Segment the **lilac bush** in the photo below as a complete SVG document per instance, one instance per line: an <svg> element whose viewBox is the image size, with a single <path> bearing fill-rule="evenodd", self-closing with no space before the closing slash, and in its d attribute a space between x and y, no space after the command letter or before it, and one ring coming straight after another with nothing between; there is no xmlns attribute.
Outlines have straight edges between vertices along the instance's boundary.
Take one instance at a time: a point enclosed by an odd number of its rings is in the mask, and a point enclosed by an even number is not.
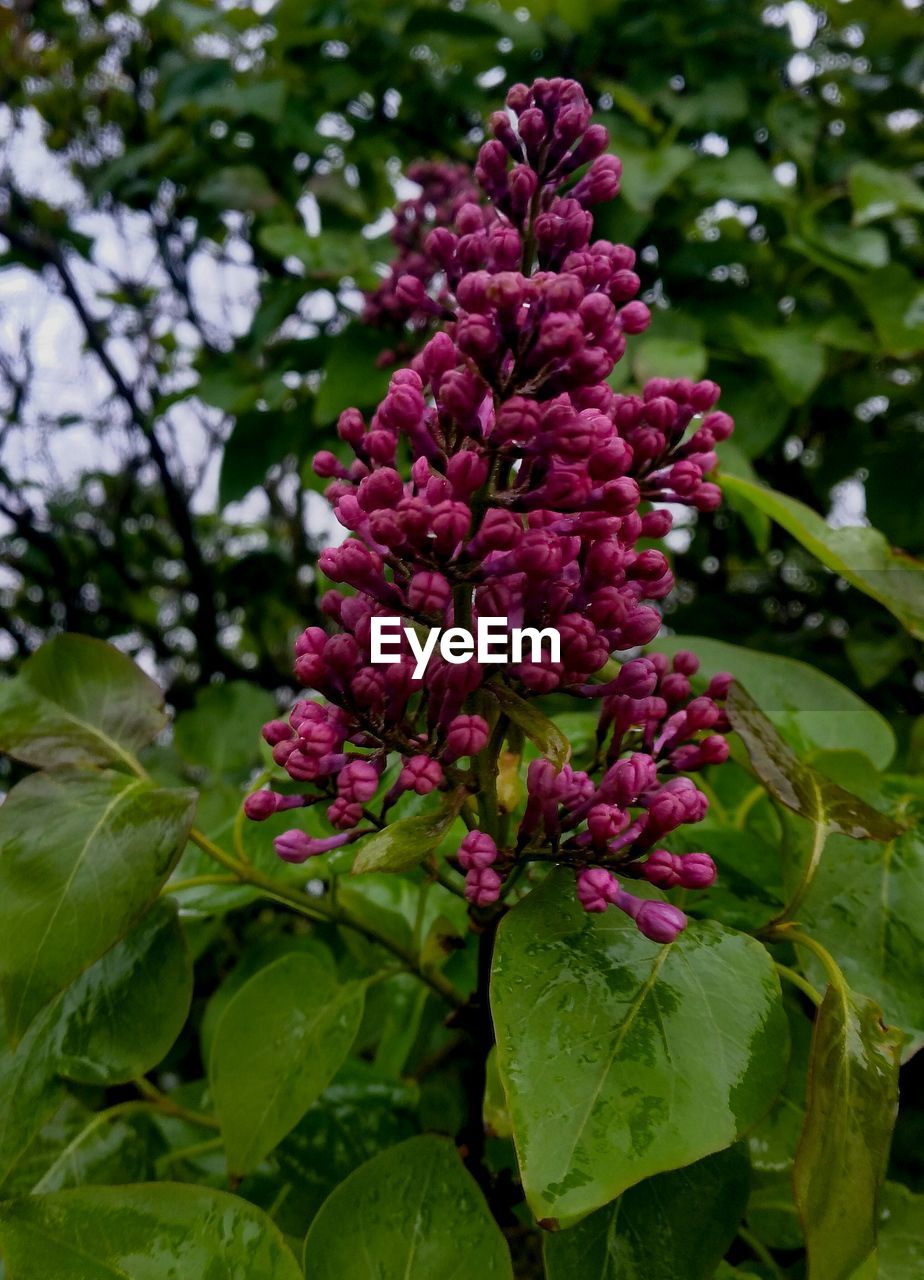
<svg viewBox="0 0 924 1280"><path fill-rule="evenodd" d="M592 206L617 196L621 167L577 82L555 78L512 87L474 168L483 197L459 167L421 168L422 195L398 211L398 266L369 303L369 313L437 327L408 367L394 372L387 394L368 423L356 408L342 413L337 430L352 459L322 450L313 461L337 518L351 537L320 555L320 569L338 586L322 598L331 629L309 628L296 641L295 675L314 694L263 730L277 764L307 790L295 796L259 790L247 801L247 814L258 820L284 808L321 804L335 833L323 839L295 829L275 839L278 856L296 863L355 841L385 825L389 810L404 793L444 792L471 828L453 858L473 907L497 903L522 863L552 859L575 869L578 899L588 912L618 906L654 941L671 941L687 922L677 907L634 897L616 879L644 879L661 887L707 888L716 873L708 854L673 855L657 846L671 831L704 818L709 801L687 775L727 758L726 675L714 678L704 696L692 696L693 654L630 656L660 631L658 608L674 582L667 556L655 546L672 528L672 503L710 513L721 497L707 477L716 464L715 445L734 429L712 381L654 378L638 396L616 393L607 382L630 337L649 325L631 247L593 238ZM513 724L494 694L502 687L525 700L556 692L599 704L595 759L587 771L536 758L526 772L526 810L513 833L495 794L498 759ZM418 676L407 639L392 666L372 666L371 625L374 617L397 616L422 628L469 627L481 617L504 618L511 627L554 628L561 640L560 661L543 652L509 666L433 657L425 677ZM619 669L606 669L614 652L626 657ZM424 210L439 224L423 234Z"/></svg>

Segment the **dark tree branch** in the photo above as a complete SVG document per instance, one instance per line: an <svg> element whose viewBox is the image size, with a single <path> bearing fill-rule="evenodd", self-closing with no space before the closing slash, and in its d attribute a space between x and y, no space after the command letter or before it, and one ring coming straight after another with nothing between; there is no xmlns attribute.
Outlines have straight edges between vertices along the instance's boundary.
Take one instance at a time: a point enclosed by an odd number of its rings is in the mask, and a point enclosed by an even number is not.
<svg viewBox="0 0 924 1280"><path fill-rule="evenodd" d="M205 677L213 673L236 674L237 666L222 652L217 639L218 627L212 575L201 553L184 489L173 473L167 456L157 436L155 420L141 405L133 388L124 377L109 353L103 328L90 313L61 248L54 240L38 232L23 231L23 222L5 218L0 221L0 232L17 248L51 267L55 272L85 331L88 346L98 358L129 414L132 423L145 439L149 454L158 472L171 522L180 541L189 577L189 584L198 601L195 630L201 666Z"/></svg>

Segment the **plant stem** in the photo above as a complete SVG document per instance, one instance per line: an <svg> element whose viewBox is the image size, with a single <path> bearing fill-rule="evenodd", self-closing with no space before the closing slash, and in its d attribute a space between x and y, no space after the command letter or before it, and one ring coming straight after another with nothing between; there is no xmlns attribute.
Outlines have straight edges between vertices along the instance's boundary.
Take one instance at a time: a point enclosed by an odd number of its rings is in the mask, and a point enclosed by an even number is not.
<svg viewBox="0 0 924 1280"><path fill-rule="evenodd" d="M204 1113L187 1108L176 1102L168 1095L161 1091L144 1077L138 1077L133 1082L135 1086L148 1102L160 1111L175 1118L184 1120L191 1124L210 1129L218 1129L219 1125L215 1118Z"/></svg>
<svg viewBox="0 0 924 1280"><path fill-rule="evenodd" d="M160 891L160 896L176 893L192 888L210 885L237 885L239 881L237 876L216 874L212 875L204 874L166 883Z"/></svg>
<svg viewBox="0 0 924 1280"><path fill-rule="evenodd" d="M237 881L258 889L263 896L289 907L315 922L334 923L358 933L387 950L399 960L403 966L454 1007L461 1007L466 1000L440 972L422 969L418 960L413 953L387 934L370 924L355 917L341 905L335 907L319 899L309 897L301 891L277 882L265 875L251 864L241 863L227 853L195 827L190 833L190 840L217 862L232 872Z"/></svg>
<svg viewBox="0 0 924 1280"><path fill-rule="evenodd" d="M777 1280L784 1280L784 1274L767 1247L743 1225L738 1228L738 1236L764 1265L768 1267Z"/></svg>
<svg viewBox="0 0 924 1280"><path fill-rule="evenodd" d="M201 1155L210 1153L220 1149L223 1145L223 1139L219 1136L169 1151L156 1160L156 1170L159 1177L168 1166L186 1159L194 1159Z"/></svg>
<svg viewBox="0 0 924 1280"><path fill-rule="evenodd" d="M822 1003L823 997L811 983L794 969L775 961L775 968L780 977L785 979L800 990L818 1007Z"/></svg>

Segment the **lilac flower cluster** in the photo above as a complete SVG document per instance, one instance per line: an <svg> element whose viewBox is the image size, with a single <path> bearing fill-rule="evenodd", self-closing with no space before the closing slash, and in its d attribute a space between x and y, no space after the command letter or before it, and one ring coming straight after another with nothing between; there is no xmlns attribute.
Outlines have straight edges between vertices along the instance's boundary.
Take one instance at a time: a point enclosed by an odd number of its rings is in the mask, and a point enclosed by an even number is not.
<svg viewBox="0 0 924 1280"><path fill-rule="evenodd" d="M472 828L455 855L470 903L487 908L503 894L506 878L521 860L552 859L575 867L579 902L590 912L616 905L650 938L666 942L685 926L684 914L665 902L636 898L619 886L613 871L663 887L705 888L716 872L707 854L674 855L655 846L675 828L703 819L708 801L685 774L726 759L724 700L730 677L716 677L704 696L692 697L693 654L631 659L610 679L601 674L611 655L651 642L662 624L655 604L672 590L673 576L665 554L651 545L672 528L666 502L711 512L721 496L707 477L716 464L715 444L732 433L732 419L714 407L720 391L713 382L655 378L637 395L617 394L606 381L632 336L649 324L631 248L592 238L591 206L616 195L621 170L579 84L558 79L513 86L474 170L488 201L480 204L460 173L419 172L435 189L400 217L401 269L370 301L371 309L439 325L410 366L394 373L386 396L368 422L353 408L340 415L339 434L353 459L322 450L314 460L337 518L353 537L321 554L319 567L336 586L321 601L331 629L309 628L296 643L295 676L322 699L299 701L288 719L265 727L275 760L308 794L255 793L246 803L253 819L303 804L325 803L334 834L323 839L292 830L275 841L280 857L297 862L359 838L386 824L388 811L405 793L449 792ZM598 750L587 772L536 759L527 770L527 805L514 842L505 845L480 796L509 729L503 694L528 698L556 690L599 701ZM392 666L371 665L372 618L397 615L420 627L471 626L479 617L506 618L510 627L555 628L561 640L560 660L537 654L512 666L432 659L425 680L414 678L415 661L406 641ZM419 223L428 210L444 222L422 237Z"/></svg>

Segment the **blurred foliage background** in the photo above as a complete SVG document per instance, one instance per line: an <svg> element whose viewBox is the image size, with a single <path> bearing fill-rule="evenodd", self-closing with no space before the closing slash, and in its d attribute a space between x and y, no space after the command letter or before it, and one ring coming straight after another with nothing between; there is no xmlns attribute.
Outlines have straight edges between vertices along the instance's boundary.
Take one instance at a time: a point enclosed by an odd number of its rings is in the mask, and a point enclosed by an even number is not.
<svg viewBox="0 0 924 1280"><path fill-rule="evenodd" d="M0 317L0 657L10 670L58 628L114 639L166 681L173 705L186 706L204 682L244 675L271 690L288 682L292 633L316 618L314 559L330 523L307 463L347 404L374 405L386 383L388 354L403 338L357 323L363 296L387 268L389 209L409 188L403 173L414 158L473 157L485 118L513 81L563 73L582 79L624 162L623 196L597 220L599 234L635 244L654 323L616 372L620 386L656 374L714 377L739 425L723 464L800 498L835 524L871 523L907 552L924 552L921 486L924 217L924 22L916 0L857 0L766 5L745 0L533 0L533 4L348 0L240 4L180 0L146 3L0 3ZM908 733L924 685L912 641L885 609L841 581L751 507L742 503L674 535L679 585L666 607L669 628L805 658L868 695Z"/></svg>

